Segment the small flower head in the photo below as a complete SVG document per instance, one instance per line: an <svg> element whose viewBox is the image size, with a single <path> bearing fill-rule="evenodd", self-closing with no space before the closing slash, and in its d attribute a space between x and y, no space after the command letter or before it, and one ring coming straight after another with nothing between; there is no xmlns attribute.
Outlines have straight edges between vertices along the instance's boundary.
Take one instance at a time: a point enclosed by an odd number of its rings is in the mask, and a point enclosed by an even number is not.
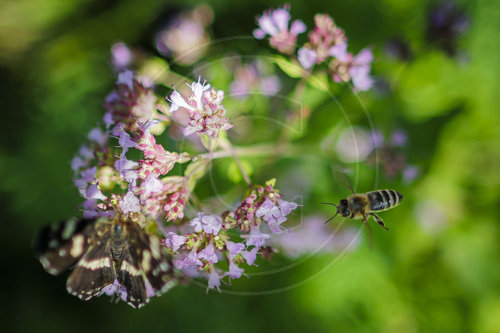
<svg viewBox="0 0 500 333"><path fill-rule="evenodd" d="M304 32L306 28L305 24L300 20L295 20L289 28L289 22L291 18L289 11L289 6L267 11L261 16L257 18L257 21L259 28L253 31L254 38L263 39L266 35L270 35L270 45L282 53L287 54L291 54L294 52L297 38L297 35Z"/></svg>
<svg viewBox="0 0 500 333"><path fill-rule="evenodd" d="M316 63L320 63L327 59L330 54L330 49L334 46L343 43L345 40L345 35L343 30L337 26L335 24L332 18L326 14L318 14L314 16L315 25L314 30L309 33L309 41L308 45L310 49L314 50L316 55Z"/></svg>
<svg viewBox="0 0 500 333"><path fill-rule="evenodd" d="M184 135L188 136L195 133L204 134L217 139L220 130L227 130L233 127L226 116L226 112L222 103L225 93L221 90L210 89L210 84L201 83L201 77L198 81L188 85L191 89L191 94L185 99L179 92L174 91L169 98L171 105L170 111L173 112L181 108L185 109L190 117L187 125L184 130Z"/></svg>

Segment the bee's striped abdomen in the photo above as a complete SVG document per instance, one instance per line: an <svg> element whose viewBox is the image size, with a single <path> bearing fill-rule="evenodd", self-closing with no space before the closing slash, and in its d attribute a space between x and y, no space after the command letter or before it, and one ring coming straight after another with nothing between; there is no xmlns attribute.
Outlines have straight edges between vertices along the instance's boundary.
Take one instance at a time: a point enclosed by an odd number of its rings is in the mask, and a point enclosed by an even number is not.
<svg viewBox="0 0 500 333"><path fill-rule="evenodd" d="M389 209L394 207L398 205L401 201L403 196L397 191L388 189L379 190L367 193L368 198L370 203L370 210L375 211L381 211Z"/></svg>

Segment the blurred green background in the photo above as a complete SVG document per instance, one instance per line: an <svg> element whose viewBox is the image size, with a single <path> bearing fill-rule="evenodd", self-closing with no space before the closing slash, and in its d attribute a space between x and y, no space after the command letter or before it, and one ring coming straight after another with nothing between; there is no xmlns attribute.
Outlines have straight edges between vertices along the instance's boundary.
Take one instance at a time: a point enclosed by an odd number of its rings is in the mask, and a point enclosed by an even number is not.
<svg viewBox="0 0 500 333"><path fill-rule="evenodd" d="M397 189L406 196L401 206L382 215L391 232L374 227L374 250L365 243L340 258L338 253L319 254L297 263L293 268L271 275L233 282L234 288L249 294L205 294L205 287L194 284L177 288L138 311L125 304L111 305L106 297L84 303L64 292L65 276L55 277L46 274L32 255L30 245L33 233L41 226L76 214L81 200L73 185L69 161L103 114L102 102L114 83L114 75L109 65L109 46L120 40L154 54L153 37L172 9L192 8L198 1L174 1L4 0L0 5L0 96L3 119L0 123L0 204L2 208L1 254L2 272L2 326L6 332L187 331L247 332L264 331L353 332L500 332L500 112L498 106L500 79L500 3L494 0L460 1L455 4L468 21L468 27L459 34L445 30L431 31L429 15L437 3L429 0L291 1L293 17L303 19L310 28L315 12L328 12L346 32L354 51L370 44L375 54L373 74L380 79L375 90L360 95L376 127L388 136L395 127L407 131L410 143L405 149L407 161L419 166L422 174L411 184L378 176L372 166L359 165L358 191L389 187ZM267 168L260 178L278 177L278 187L287 187L279 177L297 172L305 178L303 214L331 214L319 201L336 201L348 193L342 184L337 183L327 165L333 159L318 148L319 153L285 159ZM209 3L215 13L210 32L213 39L249 35L255 26L254 17L268 7L281 5L275 1L216 0ZM328 136L343 117L332 101L314 110L300 143L328 144ZM338 96L355 125L369 125L358 101L347 91ZM270 52L265 43L251 40L238 44L236 51L221 45L214 53L235 51L245 55ZM261 269L277 268L296 261L277 255L270 263L259 262ZM281 292L261 295L253 292L284 288L300 284Z"/></svg>

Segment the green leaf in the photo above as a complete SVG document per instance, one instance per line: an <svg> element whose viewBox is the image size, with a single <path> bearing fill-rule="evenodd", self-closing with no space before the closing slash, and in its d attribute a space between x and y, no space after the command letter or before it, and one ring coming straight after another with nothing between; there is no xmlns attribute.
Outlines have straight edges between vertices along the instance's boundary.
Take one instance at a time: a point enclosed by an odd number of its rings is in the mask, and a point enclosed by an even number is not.
<svg viewBox="0 0 500 333"><path fill-rule="evenodd" d="M305 71L300 65L300 64L294 61L291 61L281 56L277 55L271 58L274 63L284 72L289 76L293 78L299 78L303 76L305 72Z"/></svg>
<svg viewBox="0 0 500 333"><path fill-rule="evenodd" d="M241 173L236 162L232 161L231 161L228 167L227 172L227 177L234 183L239 183L242 179L243 178ZM241 160L241 164L244 171L249 175L253 174L253 169L251 165L247 162L243 160Z"/></svg>
<svg viewBox="0 0 500 333"><path fill-rule="evenodd" d="M328 93L330 93L329 83L329 79L327 74L324 72L317 72L307 78L307 83L308 81L309 85L321 91Z"/></svg>
<svg viewBox="0 0 500 333"><path fill-rule="evenodd" d="M193 190L196 184L196 181L202 177L206 173L208 165L210 161L206 159L200 159L200 160L193 162L190 163L187 167L184 174L188 179L188 186L191 192Z"/></svg>

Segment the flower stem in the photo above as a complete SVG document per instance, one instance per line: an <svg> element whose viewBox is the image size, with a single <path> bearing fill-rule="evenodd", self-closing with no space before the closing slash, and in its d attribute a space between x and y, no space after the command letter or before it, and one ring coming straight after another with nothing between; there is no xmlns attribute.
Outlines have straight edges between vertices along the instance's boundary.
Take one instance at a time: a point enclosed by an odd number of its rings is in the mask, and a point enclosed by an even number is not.
<svg viewBox="0 0 500 333"><path fill-rule="evenodd" d="M230 153L234 160L243 178L248 186L252 185L249 175L245 171L240 159L239 158L240 154L237 154L235 150L229 141L222 139L224 140L220 140L220 143L223 148ZM214 152L211 152L212 156L213 156Z"/></svg>
<svg viewBox="0 0 500 333"><path fill-rule="evenodd" d="M258 145L246 146L231 146L231 149L225 149L216 151L212 153L207 153L199 155L200 158L213 159L232 157L236 156L241 157L273 156L294 155L301 152L307 148L303 149L303 147L295 145L283 144L256 144Z"/></svg>

